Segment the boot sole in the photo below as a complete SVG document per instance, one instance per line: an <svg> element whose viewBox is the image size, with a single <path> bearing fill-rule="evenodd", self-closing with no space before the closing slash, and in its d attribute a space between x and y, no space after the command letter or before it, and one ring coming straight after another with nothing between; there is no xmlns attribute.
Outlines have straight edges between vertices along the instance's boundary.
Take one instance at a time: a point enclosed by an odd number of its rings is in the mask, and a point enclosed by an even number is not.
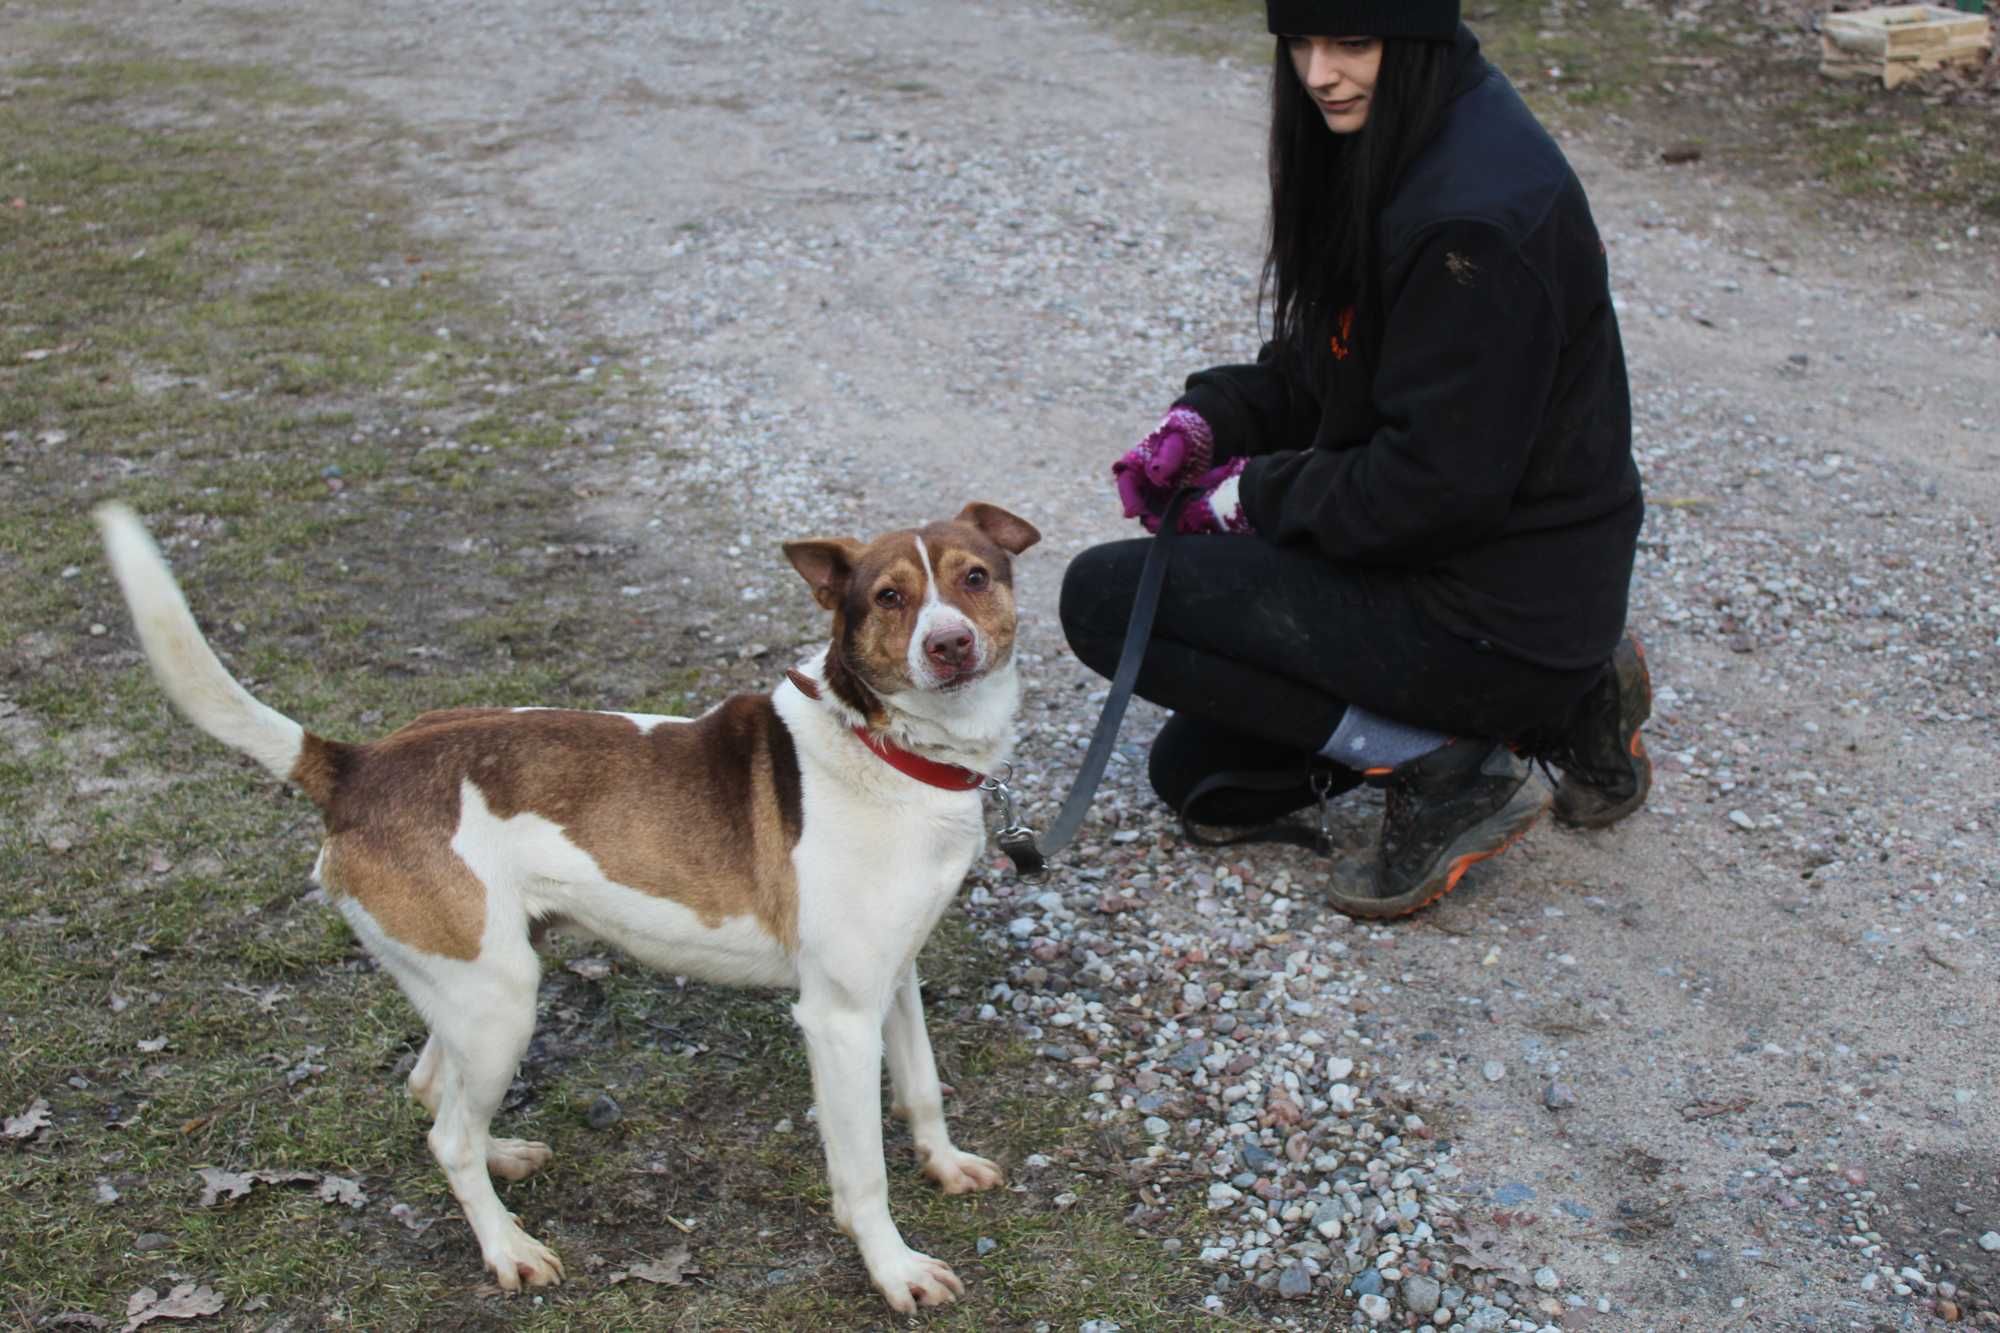
<svg viewBox="0 0 2000 1333"><path fill-rule="evenodd" d="M1564 800L1566 794L1578 795L1583 802L1589 802L1588 789L1571 785L1566 775L1564 787L1557 790L1553 817L1563 828L1593 830L1609 827L1639 809L1648 797L1652 780L1652 764L1640 731L1651 714L1651 681L1644 648L1636 636L1627 636L1613 660L1623 656L1626 645L1630 646L1634 663L1644 686L1646 707L1634 723L1627 748L1635 762L1636 790L1632 797L1612 805L1580 809Z"/></svg>
<svg viewBox="0 0 2000 1333"><path fill-rule="evenodd" d="M1369 919L1394 919L1414 914L1452 892L1472 865L1499 855L1521 841L1549 807L1551 799L1547 789L1530 780L1498 812L1467 831L1446 848L1438 861L1443 871L1396 897L1359 899L1329 894L1327 898L1333 908L1346 916Z"/></svg>

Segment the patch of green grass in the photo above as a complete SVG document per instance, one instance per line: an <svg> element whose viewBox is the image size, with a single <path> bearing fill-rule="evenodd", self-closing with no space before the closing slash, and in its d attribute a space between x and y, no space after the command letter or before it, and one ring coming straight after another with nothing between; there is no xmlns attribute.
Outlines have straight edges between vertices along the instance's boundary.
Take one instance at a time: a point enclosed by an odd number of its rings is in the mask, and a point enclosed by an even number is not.
<svg viewBox="0 0 2000 1333"><path fill-rule="evenodd" d="M535 1299L495 1296L401 1084L425 1027L335 914L306 895L320 824L311 805L176 718L139 660L86 513L115 495L148 517L219 656L265 700L329 735L364 740L432 707L533 703L692 713L718 694L716 670L672 664L676 625L632 614L617 589L633 579L620 553L570 558L580 532L572 492L598 424L638 437L616 344L545 348L514 337L475 273L432 240L419 251L402 201L369 185L385 133L338 99L267 69L161 60L87 28L29 23L0 117L11 172L0 195L0 813L0 1113L46 1101L53 1123L25 1145L0 1148L0 1260L11 1314L30 1323L77 1310L116 1320L137 1288L195 1279L222 1292L231 1324L384 1329L865 1328L892 1324L831 1216L803 1051L783 997L688 987L633 967L590 982L552 959L542 987L542 1025L497 1129L552 1144L552 1169L502 1190L508 1205L566 1258L570 1282ZM927 951L932 1027L960 1141L1015 1168L1034 1151L1059 1164L1024 1190L947 1200L919 1175L906 1135L890 1131L893 1207L911 1239L957 1266L971 1286L964 1304L926 1318L936 1328L1001 1329L1103 1316L1149 1330L1215 1325L1199 1308L1211 1276L1160 1247L1186 1220L1128 1226L1136 1187L1118 1174L1137 1146L1084 1134L1077 1097L1050 1087L1035 1055L970 1018L973 998L1000 965L954 924ZM359 1210L320 1199L309 1184L261 1183L246 1198L199 1206L203 1168L338 1174L367 1192ZM683 1288L609 1282L609 1273L686 1244L699 1271ZM592 1131L584 1114L606 1092L625 1108L616 1127Z"/></svg>

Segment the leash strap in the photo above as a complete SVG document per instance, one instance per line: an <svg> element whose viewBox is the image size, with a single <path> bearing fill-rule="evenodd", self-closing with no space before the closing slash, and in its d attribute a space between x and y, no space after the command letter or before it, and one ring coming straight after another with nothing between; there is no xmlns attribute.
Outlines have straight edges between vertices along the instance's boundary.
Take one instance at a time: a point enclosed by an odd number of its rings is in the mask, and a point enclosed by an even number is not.
<svg viewBox="0 0 2000 1333"><path fill-rule="evenodd" d="M1321 774L1308 775L1299 771L1239 770L1213 773L1196 784L1183 801L1178 812L1184 838L1197 846L1220 848L1252 843L1279 843L1303 847L1325 855L1333 849L1328 803L1333 788L1329 780ZM1282 820L1237 834L1217 837L1204 834L1195 827L1193 809L1203 797L1220 790L1271 792L1291 791L1308 784L1317 801L1318 824L1317 829Z"/></svg>
<svg viewBox="0 0 2000 1333"><path fill-rule="evenodd" d="M1105 770L1136 681L1164 587L1169 543L1175 534L1179 513L1195 491L1183 487L1171 498L1145 559L1109 694L1080 769L1065 802L1047 832L1038 837L1033 830L1011 820L995 837L1021 876L1036 875L1046 868L1047 859L1067 847L1079 830ZM1011 816L1011 801L1005 807Z"/></svg>

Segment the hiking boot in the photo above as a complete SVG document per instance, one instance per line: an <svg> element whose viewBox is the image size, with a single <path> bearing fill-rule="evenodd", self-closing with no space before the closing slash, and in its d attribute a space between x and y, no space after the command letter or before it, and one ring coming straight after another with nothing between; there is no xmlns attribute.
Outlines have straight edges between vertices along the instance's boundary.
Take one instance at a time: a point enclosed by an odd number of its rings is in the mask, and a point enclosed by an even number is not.
<svg viewBox="0 0 2000 1333"><path fill-rule="evenodd" d="M1627 634L1601 677L1582 701L1565 734L1546 757L1563 772L1555 793L1554 810L1557 821L1572 828L1593 829L1608 827L1638 809L1647 800L1653 769L1639 730L1651 713L1652 693L1644 652L1636 638Z"/></svg>
<svg viewBox="0 0 2000 1333"><path fill-rule="evenodd" d="M1550 803L1546 788L1533 779L1531 766L1504 746L1481 740L1459 740L1371 779L1386 789L1386 806L1375 853L1337 862L1332 872L1328 898L1336 910L1354 917L1385 918L1409 915L1452 891L1470 865L1500 853L1524 836Z"/></svg>

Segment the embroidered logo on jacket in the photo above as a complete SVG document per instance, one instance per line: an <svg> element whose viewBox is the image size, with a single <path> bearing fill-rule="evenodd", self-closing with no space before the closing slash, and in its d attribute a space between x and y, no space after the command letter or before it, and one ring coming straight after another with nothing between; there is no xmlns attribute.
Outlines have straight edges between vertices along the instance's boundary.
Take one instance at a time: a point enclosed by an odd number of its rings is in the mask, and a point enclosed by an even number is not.
<svg viewBox="0 0 2000 1333"><path fill-rule="evenodd" d="M1335 360L1346 361L1352 354L1352 343L1355 309L1354 305L1349 305L1337 316L1336 329L1330 337L1330 350Z"/></svg>

